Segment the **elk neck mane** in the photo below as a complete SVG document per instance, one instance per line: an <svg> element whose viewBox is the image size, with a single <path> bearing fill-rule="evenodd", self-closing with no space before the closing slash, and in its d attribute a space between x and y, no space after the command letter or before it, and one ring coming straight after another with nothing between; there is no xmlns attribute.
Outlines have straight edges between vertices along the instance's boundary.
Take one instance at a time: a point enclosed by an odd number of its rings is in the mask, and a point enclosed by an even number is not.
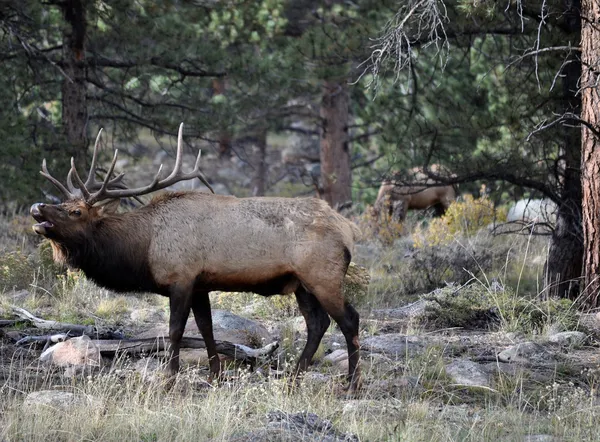
<svg viewBox="0 0 600 442"><path fill-rule="evenodd" d="M153 204L132 212L105 216L91 222L86 230L75 235L66 240L51 240L55 260L64 263L73 268L80 269L91 279L99 285L112 290L121 292L158 291L151 274L148 263L148 251L151 234L151 221L147 208Z"/></svg>

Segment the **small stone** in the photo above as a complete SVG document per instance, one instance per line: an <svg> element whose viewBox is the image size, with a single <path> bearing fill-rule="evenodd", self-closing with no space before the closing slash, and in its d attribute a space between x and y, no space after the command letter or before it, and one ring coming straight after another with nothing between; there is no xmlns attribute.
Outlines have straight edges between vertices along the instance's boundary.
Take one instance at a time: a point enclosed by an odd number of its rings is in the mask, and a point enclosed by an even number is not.
<svg viewBox="0 0 600 442"><path fill-rule="evenodd" d="M446 372L452 379L455 383L463 385L471 386L490 387L490 378L481 365L472 361L465 359L456 359L445 367Z"/></svg>

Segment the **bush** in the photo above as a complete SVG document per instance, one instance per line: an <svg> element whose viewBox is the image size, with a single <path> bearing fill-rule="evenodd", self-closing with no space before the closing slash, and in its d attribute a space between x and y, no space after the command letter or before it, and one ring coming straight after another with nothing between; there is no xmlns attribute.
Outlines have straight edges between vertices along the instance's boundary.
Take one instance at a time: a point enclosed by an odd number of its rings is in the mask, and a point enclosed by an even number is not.
<svg viewBox="0 0 600 442"><path fill-rule="evenodd" d="M491 201L485 197L475 199L470 195L466 195L459 201L453 202L443 216L432 220L426 228L417 228L414 234L414 239L415 247L420 248L428 246L446 245L452 242L457 236L466 237L471 237L482 229L495 222L501 222L506 221L506 210L502 210L496 209Z"/></svg>

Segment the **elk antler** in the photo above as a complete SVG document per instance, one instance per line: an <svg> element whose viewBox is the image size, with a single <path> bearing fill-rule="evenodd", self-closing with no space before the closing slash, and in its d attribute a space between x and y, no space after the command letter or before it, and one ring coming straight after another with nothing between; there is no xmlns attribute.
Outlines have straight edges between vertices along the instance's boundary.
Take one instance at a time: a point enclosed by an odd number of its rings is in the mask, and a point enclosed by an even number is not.
<svg viewBox="0 0 600 442"><path fill-rule="evenodd" d="M152 182L146 186L132 189L128 188L121 182L125 174L121 173L111 180L118 157L118 150L116 149L109 169L102 182L97 182L95 178L98 148L102 130L100 130L96 140L89 172L85 183L80 177L75 166L74 159L71 157L71 168L67 176L67 189L47 171L45 158L43 161L41 174L51 182L70 199L82 197L89 206L103 199L112 199L141 196L167 187L177 182L197 178L214 193L212 188L205 177L199 169L201 151L199 151L194 168L190 173L181 172L183 150L182 141L183 124L181 122L178 133L177 152L174 170L163 180L159 180L163 165L161 164ZM73 183L73 177L77 184L77 188Z"/></svg>

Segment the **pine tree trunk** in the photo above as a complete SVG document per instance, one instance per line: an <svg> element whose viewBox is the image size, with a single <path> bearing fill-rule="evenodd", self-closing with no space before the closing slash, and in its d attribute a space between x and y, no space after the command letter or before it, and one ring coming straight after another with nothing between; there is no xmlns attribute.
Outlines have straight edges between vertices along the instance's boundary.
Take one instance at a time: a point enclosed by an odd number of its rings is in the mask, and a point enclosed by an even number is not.
<svg viewBox="0 0 600 442"><path fill-rule="evenodd" d="M582 23L581 48L582 66L581 91L582 95L582 107L581 118L586 123L582 125L582 172L584 255L584 276L585 284L581 300L583 304L591 308L600 307L600 140L597 134L600 129L600 96L599 92L600 72L598 65L600 58L600 3L596 0L583 0L581 9Z"/></svg>
<svg viewBox="0 0 600 442"><path fill-rule="evenodd" d="M232 144L231 137L229 133L226 129L221 129L218 135L218 150L219 158L230 158L232 149L231 148ZM222 78L216 78L212 80L212 86L213 96L220 95L225 95L227 86L226 84L226 80Z"/></svg>
<svg viewBox="0 0 600 442"><path fill-rule="evenodd" d="M580 170L581 164L581 131L569 124L563 126L563 146L561 155L563 159L562 170L557 178L560 186L560 199L556 227L551 240L545 272L547 289L546 294L555 297L577 298L579 294L584 252L581 212L582 187ZM579 115L581 110L581 99L578 95L579 81L581 74L581 61L578 53L574 52L570 57L570 63L565 64L562 73L563 101L562 108L558 112ZM565 9L563 29L567 30L572 41L576 41L581 32L580 2L576 0L564 0Z"/></svg>
<svg viewBox="0 0 600 442"><path fill-rule="evenodd" d="M267 169L267 157L266 159L267 147L266 130L261 130L256 135L252 147L252 160L254 168L254 173L252 181L252 192L253 196L264 196L266 191L268 178Z"/></svg>
<svg viewBox="0 0 600 442"><path fill-rule="evenodd" d="M351 168L348 135L348 93L345 83L325 80L322 87L322 100L320 113L322 121L322 129L320 147L320 152L322 187L322 196L334 209L351 200Z"/></svg>
<svg viewBox="0 0 600 442"><path fill-rule="evenodd" d="M77 163L85 162L85 155L88 144L87 134L88 114L86 92L85 68L82 62L85 56L86 24L84 0L68 0L60 4L67 24L63 32L63 47L64 71L66 75L62 83L62 121L64 134L66 138L68 153L75 158Z"/></svg>

